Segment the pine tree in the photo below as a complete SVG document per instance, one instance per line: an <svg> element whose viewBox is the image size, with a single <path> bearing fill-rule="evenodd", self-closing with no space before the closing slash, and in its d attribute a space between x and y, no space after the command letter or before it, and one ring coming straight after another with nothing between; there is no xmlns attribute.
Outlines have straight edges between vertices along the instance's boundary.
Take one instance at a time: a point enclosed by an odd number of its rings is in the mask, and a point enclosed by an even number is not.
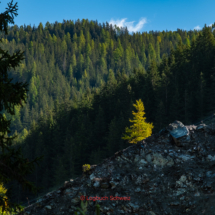
<svg viewBox="0 0 215 215"><path fill-rule="evenodd" d="M118 140L117 137L119 136L118 133L117 120L115 116L114 119L112 119L109 125L109 129L107 141L107 146L105 148L106 154L107 156L111 156L111 154L116 152L116 148L118 147L117 142L118 144Z"/></svg>
<svg viewBox="0 0 215 215"><path fill-rule="evenodd" d="M64 164L63 165L62 159L58 156L54 159L56 159L55 172L54 174L55 184L59 185L65 181L67 176L67 171Z"/></svg>
<svg viewBox="0 0 215 215"><path fill-rule="evenodd" d="M145 89L147 93L147 94L144 95L145 99L145 107L150 117L150 120L154 121L156 118L156 106L153 104L158 104L159 100L159 97L158 90L160 87L160 75L159 75L157 66L155 60L152 60L151 64L147 71L147 75L146 80Z"/></svg>
<svg viewBox="0 0 215 215"><path fill-rule="evenodd" d="M186 45L190 47L190 42L189 38L186 38L185 43Z"/></svg>
<svg viewBox="0 0 215 215"><path fill-rule="evenodd" d="M73 77L73 71L72 64L70 64L68 72L68 76L70 83L72 81Z"/></svg>
<svg viewBox="0 0 215 215"><path fill-rule="evenodd" d="M33 164L42 158L37 158L30 162L25 159L21 153L21 147L16 152L12 145L12 140L17 136L9 137L6 134L11 132L9 128L10 126L10 120L8 120L1 113L0 115L0 145L2 149L0 156L0 181L3 183L7 183L13 180L17 180L21 185L22 183L22 188L26 188L35 193L39 189L35 187L35 185L30 182L26 180L26 175L32 172L34 168ZM11 115L15 115L14 107L18 105L22 106L22 101L26 102L26 95L28 84L20 82L18 83L12 83L12 79L8 78L8 74L7 70L11 68L15 69L15 67L19 66L21 61L24 59L24 52L20 53L20 50L11 56L7 52L0 48L1 59L0 60L0 105L0 112L4 109ZM17 3L13 4L13 0L8 4L7 10L3 13L0 14L0 31L4 31L7 36L8 23L14 23L13 19L15 19L13 15L17 16ZM7 192L8 199L6 203L0 195L0 207L2 207L2 212L7 211L12 212L12 208L16 209L21 209L20 205L12 203L10 200L12 192L11 187ZM0 41L2 44L2 38ZM8 14L12 14L11 16ZM6 205L8 206L6 209Z"/></svg>
<svg viewBox="0 0 215 215"><path fill-rule="evenodd" d="M132 120L129 119L129 121L135 123L129 127L131 128L126 127L125 131L126 131L127 134L131 133L128 135L125 134L123 138L122 136L122 139L127 140L129 140L129 143L133 143L135 144L140 141L144 139L152 134L152 128L154 127L152 123L146 123L145 120L147 118L143 117L144 113L145 115L143 102L142 102L140 98L138 102L138 100L136 100L136 104L132 105L136 108L137 112L132 111L133 116L134 114L134 119Z"/></svg>
<svg viewBox="0 0 215 215"><path fill-rule="evenodd" d="M126 49L125 54L125 64L126 72L129 73L131 72L131 61L129 51L130 50Z"/></svg>
<svg viewBox="0 0 215 215"><path fill-rule="evenodd" d="M116 81L114 73L112 69L109 69L107 81L108 84L113 84L113 85L117 83L117 81Z"/></svg>
<svg viewBox="0 0 215 215"><path fill-rule="evenodd" d="M159 129L159 130L163 128L167 123L165 111L165 108L163 102L161 101L158 106L157 109L157 118L156 122L157 126Z"/></svg>
<svg viewBox="0 0 215 215"><path fill-rule="evenodd" d="M152 44L153 43L149 43L149 55L151 59L152 60L156 60L156 53Z"/></svg>
<svg viewBox="0 0 215 215"><path fill-rule="evenodd" d="M156 52L157 56L157 62L160 63L161 62L160 55L160 46L158 40L156 44L156 48L157 54Z"/></svg>

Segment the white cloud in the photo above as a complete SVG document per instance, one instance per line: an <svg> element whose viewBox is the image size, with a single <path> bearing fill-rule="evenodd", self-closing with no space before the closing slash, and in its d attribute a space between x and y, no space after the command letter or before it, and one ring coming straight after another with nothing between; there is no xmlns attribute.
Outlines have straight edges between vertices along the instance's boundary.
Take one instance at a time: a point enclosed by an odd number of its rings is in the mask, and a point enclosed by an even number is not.
<svg viewBox="0 0 215 215"><path fill-rule="evenodd" d="M193 28L196 30L201 30L202 29L199 25ZM212 27L212 23L207 26Z"/></svg>
<svg viewBox="0 0 215 215"><path fill-rule="evenodd" d="M127 28L130 33L132 32L136 32L143 28L144 24L147 23L146 18L141 18L139 22L135 25L137 26L133 26L133 24L135 21L130 22L126 22L127 18L124 18L120 20L115 20L111 19L109 23L110 24L114 25L113 26L115 25L121 28L122 27L127 27Z"/></svg>
<svg viewBox="0 0 215 215"><path fill-rule="evenodd" d="M201 30L201 28L198 24L198 26L194 27L195 30Z"/></svg>

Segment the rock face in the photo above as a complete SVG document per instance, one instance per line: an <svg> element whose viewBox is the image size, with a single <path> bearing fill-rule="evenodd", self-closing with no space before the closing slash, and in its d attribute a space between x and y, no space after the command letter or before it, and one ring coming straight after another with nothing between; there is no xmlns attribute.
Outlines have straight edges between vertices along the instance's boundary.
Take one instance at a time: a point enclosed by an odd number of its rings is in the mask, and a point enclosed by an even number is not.
<svg viewBox="0 0 215 215"><path fill-rule="evenodd" d="M102 163L94 166L80 177L65 183L61 188L43 197L40 202L36 203L24 209L26 211L18 214L42 215L49 214L61 215L74 214L76 207L80 207L81 198L88 201L88 215L95 214L95 204L100 204L100 214L124 214L163 215L174 214L178 215L183 213L195 215L204 214L211 215L215 214L215 130L205 124L185 126L180 121L175 121L157 134L153 135L138 143L118 152L113 156L107 159ZM97 198L97 201L93 201Z"/></svg>

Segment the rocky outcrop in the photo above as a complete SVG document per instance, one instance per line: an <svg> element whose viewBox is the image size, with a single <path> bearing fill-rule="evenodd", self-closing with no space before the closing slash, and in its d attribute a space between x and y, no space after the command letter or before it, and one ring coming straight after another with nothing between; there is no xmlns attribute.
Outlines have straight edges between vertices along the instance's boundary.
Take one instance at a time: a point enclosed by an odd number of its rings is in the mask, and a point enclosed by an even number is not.
<svg viewBox="0 0 215 215"><path fill-rule="evenodd" d="M87 214L95 214L95 203L100 205L101 214L142 214L151 215L160 214L164 215L173 214L190 214L194 215L205 214L210 215L215 214L215 130L205 124L185 126L180 121L175 121L157 134L152 135L144 140L123 150L118 152L113 156L107 159L102 163L94 166L80 177L66 182L64 186L57 190L44 196L39 202L24 209L26 211L18 214L24 214L37 215L50 214L61 215L74 214L76 207L80 207L81 199L88 201L88 210Z"/></svg>

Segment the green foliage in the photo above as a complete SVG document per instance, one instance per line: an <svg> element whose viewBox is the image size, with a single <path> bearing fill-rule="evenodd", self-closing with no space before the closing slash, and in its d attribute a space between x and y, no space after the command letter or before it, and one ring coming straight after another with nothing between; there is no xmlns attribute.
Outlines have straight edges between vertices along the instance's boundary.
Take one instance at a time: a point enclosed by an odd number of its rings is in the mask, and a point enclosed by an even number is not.
<svg viewBox="0 0 215 215"><path fill-rule="evenodd" d="M53 39L52 40L55 45L57 42L57 36L56 38L55 34L53 34Z"/></svg>
<svg viewBox="0 0 215 215"><path fill-rule="evenodd" d="M82 214L80 215L85 215L87 211L87 203L88 205L87 200L84 204L83 201L81 201L81 208L77 208L78 212L76 210L75 215ZM95 206L96 210L95 211L95 215L100 215L100 205L98 204L96 205ZM79 212L81 213L78 213Z"/></svg>
<svg viewBox="0 0 215 215"><path fill-rule="evenodd" d="M112 69L109 69L107 81L109 84L116 84L116 81L114 73Z"/></svg>
<svg viewBox="0 0 215 215"><path fill-rule="evenodd" d="M80 21L49 24L45 28L40 24L38 28L33 31L30 26L20 28L16 25L8 27L8 35L2 33L3 42L0 46L11 54L14 50L19 49L26 51L25 57L14 72L14 68L9 69L9 77L13 78L13 82L21 82L25 81L29 83L29 90L26 94L26 104L23 109L19 104L14 107L15 115L9 116L6 110L2 110L8 120L11 120L10 132L8 135L18 134L19 139L13 141L14 148L21 138L21 144L24 155L30 159L45 154L47 159L28 177L34 182L49 189L61 181L82 174L81 168L84 163L98 163L107 156L110 156L118 150L125 148L127 143L121 139L122 134L129 125L128 119L132 117L132 101L141 98L144 104L148 120L154 124L153 133L165 126L171 121L177 119L185 123L194 120L198 117L203 116L215 106L215 100L211 99L215 93L214 78L214 39L211 29L204 28L201 33L195 32L186 32L179 30L175 32L154 32L131 35L121 30L117 33L107 25L101 28L98 23L86 20ZM24 202L26 193L22 192L20 197ZM18 192L14 192L14 200L18 198ZM159 56L164 56L159 66ZM44 171L43 166L48 166L49 171ZM24 135L24 129L28 130L28 135ZM188 40L192 37L190 46ZM50 180L54 175L56 180ZM61 174L66 178L61 178ZM29 198L34 196L29 194Z"/></svg>
<svg viewBox="0 0 215 215"><path fill-rule="evenodd" d="M107 65L110 67L108 76L104 80L99 67L99 51L92 50L91 56L89 56L91 63L91 69L86 69L87 79L91 77L97 77L97 83L103 82L103 86L99 88L92 87L95 82L90 84L85 93L84 92L86 75L81 72L82 78L73 77L72 82L76 80L80 85L80 91L77 91L76 86L71 86L72 101L72 105L69 107L69 99L60 105L55 104L55 108L52 115L53 123L48 120L44 109L39 122L34 130L28 130L31 134L26 137L22 148L26 156L32 157L36 155L45 154L47 159L42 164L50 170L45 172L43 168L38 168L30 177L35 183L40 184L48 189L55 185L51 179L55 174L62 181L60 185L70 177L74 178L82 174L82 165L85 163L98 163L117 151L127 147L129 144L121 139L126 127L130 125L128 119L132 117L133 100L141 99L144 103L144 107L147 114L148 121L153 122L154 126L153 133L158 131L169 124L172 120L180 120L184 123L194 120L197 116L204 115L206 112L203 105L206 100L208 103L207 107L212 107L214 100L208 97L209 91L214 92L214 86L212 82L208 85L214 72L213 67L213 40L208 29L204 30L205 37L197 37L195 46L191 44L190 49L185 45L179 43L176 50L173 50L169 55L162 50L162 42L166 40L167 34L163 33L162 41L160 45L162 57L161 65L157 65L156 59L152 59L151 63L146 71L144 69L134 69L131 76L125 69L115 71L116 67L111 67L113 60L113 53L110 48L107 52ZM132 59L131 66L135 57L135 47L127 47L128 58ZM55 90L59 88L59 92L63 92L63 89L55 86ZM98 49L98 44L95 40L95 48ZM94 70L95 61L98 69ZM61 159L61 164L55 161ZM172 45L176 46L174 39ZM37 180L35 175L40 175ZM57 74L61 74L60 68ZM58 82L53 78L57 86ZM200 53L204 53L204 58ZM63 76L58 76L62 80ZM62 173L64 178L60 177ZM143 38L142 42L146 43ZM182 36L184 42L183 33Z"/></svg>
<svg viewBox="0 0 215 215"><path fill-rule="evenodd" d="M190 42L189 38L186 38L185 44L190 47Z"/></svg>
<svg viewBox="0 0 215 215"><path fill-rule="evenodd" d="M65 40L63 40L61 44L61 48L63 52L66 52L67 50L67 44Z"/></svg>
<svg viewBox="0 0 215 215"><path fill-rule="evenodd" d="M24 128L20 135L19 141L20 139L20 141L24 141L28 134L28 133L27 129Z"/></svg>
<svg viewBox="0 0 215 215"><path fill-rule="evenodd" d="M144 110L144 106L140 98L138 102L138 100L136 100L136 104L132 105L136 108L137 112L132 111L133 116L134 114L134 119L132 120L129 119L129 121L135 123L129 127L131 128L126 128L125 130L127 134L131 133L129 134L131 135L123 135L125 136L121 138L128 141L129 139L129 143L133 143L135 144L140 141L151 135L153 126L152 123L146 123L145 120L146 118L142 116L145 114Z"/></svg>
<svg viewBox="0 0 215 215"><path fill-rule="evenodd" d="M120 37L114 37L118 34L113 29L109 31L109 26L105 27L98 31L89 31L89 25L97 30L98 24L93 24L86 19L83 26L79 29L79 23L70 22L54 24L48 24L44 30L41 22L38 27L33 32L30 26L18 28L16 25L8 28L8 35L3 35L4 47L10 52L20 47L26 51L26 58L19 66L16 71L10 71L10 75L17 81L26 80L30 85L27 100L29 107L29 119L27 124L23 121L25 112L20 110L20 119L16 126L11 127L12 134L17 130L19 134L23 128L29 129L33 120L38 121L41 109L45 113L46 108L50 109L54 108L54 102L57 98L61 104L63 102L62 95L65 91L71 94L71 90L76 93L76 100L71 101L73 104L81 98L88 88L101 87L107 80L108 72L111 68L115 75L117 71L125 71L126 76L132 73L133 68L142 68L146 69L150 66L153 59L160 63L159 57L165 53L169 55L170 47L175 47L178 40L178 34L184 42L189 37L197 36L197 33L188 33L187 35L180 32L176 33L160 32L158 36L152 33L148 34L147 33L131 35L122 33ZM88 77L86 82L84 74L86 68ZM77 88L77 82L84 84L81 87ZM92 32L97 32L98 36L95 37ZM71 89L73 85L75 89ZM74 98L70 95L70 99Z"/></svg>
<svg viewBox="0 0 215 215"><path fill-rule="evenodd" d="M85 204L82 200L81 203L81 208L77 208L77 210L82 214L80 215L85 215L87 211L87 206L88 202L86 200ZM77 214L77 212L74 213Z"/></svg>
<svg viewBox="0 0 215 215"><path fill-rule="evenodd" d="M20 53L20 50L11 56L8 52L0 48L0 55L2 56L0 60L0 93L1 91L0 100L0 145L1 149L0 160L0 182L6 184L11 181L14 180L18 181L22 186L23 189L26 188L35 194L39 190L36 186L25 178L30 172L31 174L34 167L33 163L34 163L41 159L41 157L35 159L31 162L24 158L21 152L21 147L17 150L11 147L13 140L18 136L7 137L10 132L10 128L11 120L7 120L7 118L4 113L2 114L3 109L9 114L15 116L15 109L17 112L17 106L22 106L22 102L26 103L26 96L28 84L27 83L17 82L13 83L11 78L8 77L8 69L17 67L24 58L24 52ZM2 213L7 212L11 212L13 208L14 210L20 209L20 205L12 203L10 200L12 191L11 188L7 191L1 187L0 203L0 207L2 208ZM2 27L4 27L4 31L7 36L7 28L8 22L14 24L13 19L13 15L17 15L17 2L13 7L12 3L8 3L8 7L6 11L0 14L0 29L2 32ZM9 15L11 12L12 16ZM7 196L5 199L4 195ZM7 40L5 42L7 45Z"/></svg>
<svg viewBox="0 0 215 215"><path fill-rule="evenodd" d="M157 36L157 39L158 43L161 43L161 37L159 36Z"/></svg>
<svg viewBox="0 0 215 215"><path fill-rule="evenodd" d="M30 81L30 85L29 89L31 93L32 99L32 103L35 104L37 100L38 93L37 88L35 85L35 81L37 81L34 79L37 79L33 76Z"/></svg>
<svg viewBox="0 0 215 215"><path fill-rule="evenodd" d="M153 46L152 43L149 43L149 55L151 59L156 59L156 54Z"/></svg>
<svg viewBox="0 0 215 215"><path fill-rule="evenodd" d="M54 176L55 182L55 184L58 184L63 183L64 180L62 179L68 176L67 175L65 165L62 158L61 160L59 157L60 156L57 156L55 172Z"/></svg>
<svg viewBox="0 0 215 215"><path fill-rule="evenodd" d="M95 215L100 215L100 205L98 204L94 207L96 207Z"/></svg>
<svg viewBox="0 0 215 215"><path fill-rule="evenodd" d="M122 57L122 53L120 49L118 48L115 49L113 55L114 53L114 60L116 64L121 58Z"/></svg>

